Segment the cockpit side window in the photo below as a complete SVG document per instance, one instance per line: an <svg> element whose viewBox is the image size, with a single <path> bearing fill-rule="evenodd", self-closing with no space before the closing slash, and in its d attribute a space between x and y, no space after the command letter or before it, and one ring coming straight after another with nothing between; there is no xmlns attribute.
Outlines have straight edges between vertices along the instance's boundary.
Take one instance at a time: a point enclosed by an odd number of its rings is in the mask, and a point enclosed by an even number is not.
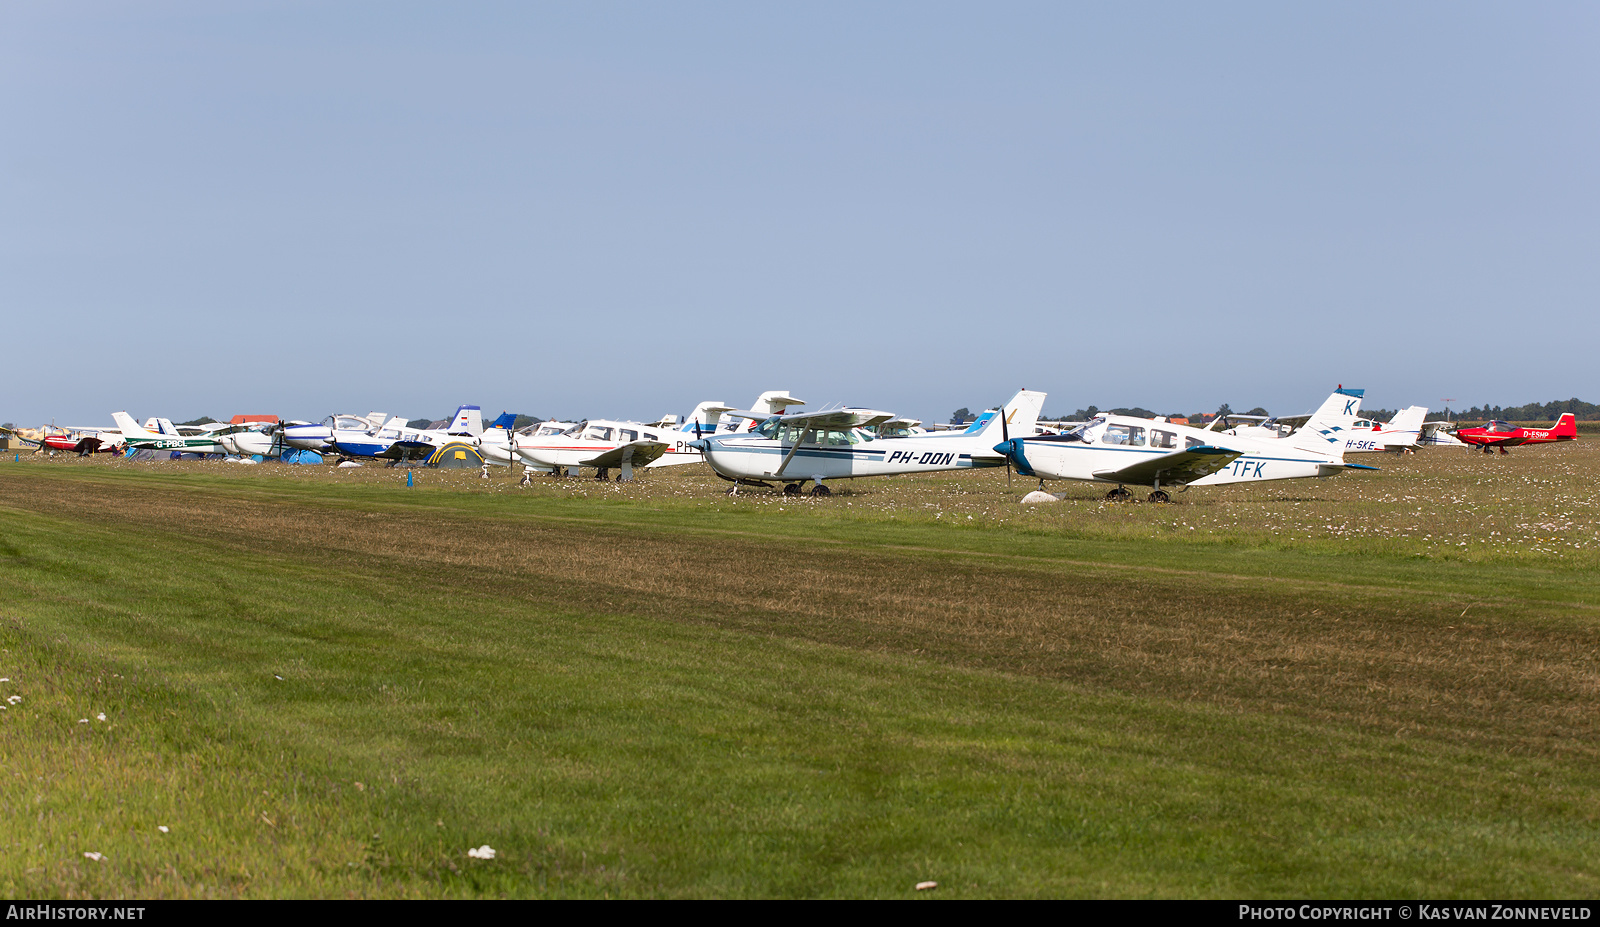
<svg viewBox="0 0 1600 927"><path fill-rule="evenodd" d="M602 426L590 426L585 433L584 437L591 440L608 441L612 440L613 428Z"/></svg>
<svg viewBox="0 0 1600 927"><path fill-rule="evenodd" d="M1189 450L1200 446L1204 446L1205 442L1201 439L1190 436L1185 436L1185 450Z"/></svg>
<svg viewBox="0 0 1600 927"><path fill-rule="evenodd" d="M629 443L638 440L638 431L629 429L619 429L619 440L625 443Z"/></svg>
<svg viewBox="0 0 1600 927"><path fill-rule="evenodd" d="M1132 446L1144 446L1146 442L1144 427L1117 424L1107 425L1105 432L1101 438L1101 442L1109 445Z"/></svg>
<svg viewBox="0 0 1600 927"><path fill-rule="evenodd" d="M1165 449L1174 449L1178 446L1177 441L1177 435L1171 432L1164 431L1157 429L1151 429L1150 446Z"/></svg>

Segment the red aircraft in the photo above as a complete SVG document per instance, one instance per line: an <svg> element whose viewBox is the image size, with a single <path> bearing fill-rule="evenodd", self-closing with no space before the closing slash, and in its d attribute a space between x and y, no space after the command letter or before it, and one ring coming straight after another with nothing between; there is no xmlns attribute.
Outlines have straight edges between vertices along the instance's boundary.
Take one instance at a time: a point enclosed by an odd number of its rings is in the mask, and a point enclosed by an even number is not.
<svg viewBox="0 0 1600 927"><path fill-rule="evenodd" d="M1536 429L1517 427L1503 421L1494 420L1481 427L1468 429L1459 429L1454 433L1458 439L1467 443L1481 446L1484 453L1492 453L1496 447L1502 455L1507 453L1506 448L1526 444L1573 440L1577 437L1575 414L1568 413L1560 416L1552 429Z"/></svg>

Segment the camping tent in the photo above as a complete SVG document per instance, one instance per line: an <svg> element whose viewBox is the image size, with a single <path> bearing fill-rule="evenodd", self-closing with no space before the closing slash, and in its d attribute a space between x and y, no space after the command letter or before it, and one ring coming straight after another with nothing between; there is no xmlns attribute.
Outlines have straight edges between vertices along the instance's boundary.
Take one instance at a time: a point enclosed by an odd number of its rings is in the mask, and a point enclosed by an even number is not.
<svg viewBox="0 0 1600 927"><path fill-rule="evenodd" d="M435 468L456 469L479 469L485 464L485 460L477 448L463 442L451 442L440 447L427 459L426 466Z"/></svg>

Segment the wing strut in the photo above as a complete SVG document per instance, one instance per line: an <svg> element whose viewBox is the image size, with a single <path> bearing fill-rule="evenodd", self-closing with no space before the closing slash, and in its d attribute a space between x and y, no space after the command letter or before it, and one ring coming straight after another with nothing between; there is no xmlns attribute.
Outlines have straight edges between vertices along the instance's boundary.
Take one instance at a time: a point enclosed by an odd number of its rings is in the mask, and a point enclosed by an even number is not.
<svg viewBox="0 0 1600 927"><path fill-rule="evenodd" d="M789 464L795 454L801 446L811 434L814 429L809 425L807 425L800 437L785 457L774 476L782 476L786 468Z"/></svg>

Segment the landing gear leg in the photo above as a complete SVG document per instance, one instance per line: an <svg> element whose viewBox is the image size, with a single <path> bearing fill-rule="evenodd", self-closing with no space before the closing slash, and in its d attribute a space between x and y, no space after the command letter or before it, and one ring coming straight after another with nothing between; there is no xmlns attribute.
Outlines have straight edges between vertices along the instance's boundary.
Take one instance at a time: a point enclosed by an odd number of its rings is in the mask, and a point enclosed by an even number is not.
<svg viewBox="0 0 1600 927"><path fill-rule="evenodd" d="M1501 455L1505 455L1509 453L1504 445L1498 447L1498 450Z"/></svg>

